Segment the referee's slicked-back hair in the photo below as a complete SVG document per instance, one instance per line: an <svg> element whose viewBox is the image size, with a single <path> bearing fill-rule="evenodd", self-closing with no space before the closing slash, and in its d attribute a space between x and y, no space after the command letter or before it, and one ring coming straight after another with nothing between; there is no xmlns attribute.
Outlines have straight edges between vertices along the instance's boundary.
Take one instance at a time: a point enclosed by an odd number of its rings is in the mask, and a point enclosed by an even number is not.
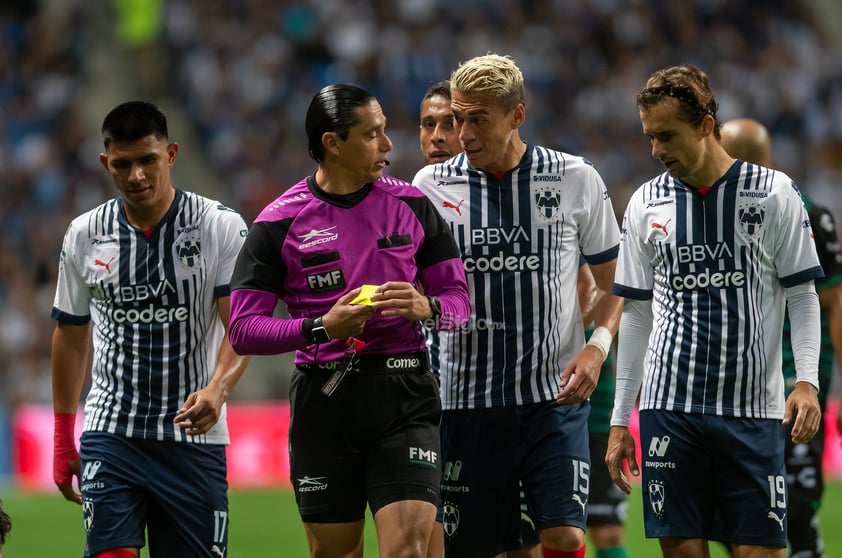
<svg viewBox="0 0 842 558"><path fill-rule="evenodd" d="M104 119L101 132L106 149L112 141L117 142L131 142L136 141L149 135L153 135L158 139L168 141L168 130L166 117L162 110L155 105L145 101L129 101L121 104L110 111Z"/></svg>
<svg viewBox="0 0 842 558"><path fill-rule="evenodd" d="M521 71L512 58L506 55L489 54L473 58L460 64L458 68L451 74L450 80L451 90L470 95L491 93L506 112L512 110L519 104L525 104L525 92L524 79Z"/></svg>
<svg viewBox="0 0 842 558"><path fill-rule="evenodd" d="M679 118L696 127L700 126L705 116L710 115L715 119L714 136L717 140L721 138L721 123L717 117L718 105L713 95L708 76L700 69L692 65L686 64L659 69L649 77L644 88L640 90L637 96L638 109L647 111L665 99L671 97L676 99L679 104Z"/></svg>
<svg viewBox="0 0 842 558"><path fill-rule="evenodd" d="M359 122L353 109L368 105L375 97L372 93L358 86L346 84L332 84L321 89L314 97L308 109L305 120L305 126L308 142L308 150L311 157L318 163L323 163L325 154L325 148L322 142L322 135L328 132L334 132L343 140L347 139L351 128Z"/></svg>

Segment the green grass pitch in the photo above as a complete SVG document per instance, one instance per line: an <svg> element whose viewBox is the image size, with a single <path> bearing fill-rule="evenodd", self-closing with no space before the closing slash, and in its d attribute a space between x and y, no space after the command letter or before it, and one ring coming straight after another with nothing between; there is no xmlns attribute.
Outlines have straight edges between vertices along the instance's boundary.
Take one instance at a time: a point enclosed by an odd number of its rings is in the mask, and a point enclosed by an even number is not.
<svg viewBox="0 0 842 558"><path fill-rule="evenodd" d="M228 556L232 558L295 558L308 556L305 537L296 509L292 493L287 490L237 491L230 494L230 523ZM12 517L13 529L3 549L3 558L34 558L83 556L83 532L80 507L63 500L57 491L54 495L16 493L7 489L0 493L5 508ZM842 514L842 481L833 481L828 484L821 512L821 520L828 556L842 556L842 531L839 527ZM660 555L657 542L643 538L641 519L642 504L639 486L635 486L629 505L630 516L626 528L627 547L633 558L647 558ZM365 544L365 558L378 557L373 521L368 517ZM712 558L726 558L727 554L718 547L713 547ZM586 557L593 558L593 552L589 549Z"/></svg>

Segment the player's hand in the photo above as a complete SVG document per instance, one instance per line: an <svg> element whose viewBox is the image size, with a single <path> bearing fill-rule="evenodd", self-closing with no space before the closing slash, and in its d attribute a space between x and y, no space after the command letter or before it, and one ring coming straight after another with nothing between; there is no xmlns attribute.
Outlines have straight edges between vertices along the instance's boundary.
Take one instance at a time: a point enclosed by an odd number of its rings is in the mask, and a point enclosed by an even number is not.
<svg viewBox="0 0 842 558"><path fill-rule="evenodd" d="M609 434L608 447L605 458L605 462L611 478L616 485L627 494L630 494L632 486L630 480L626 475L624 467L627 461L630 473L635 476L641 475L636 461L634 440L627 427L617 426L612 426Z"/></svg>
<svg viewBox="0 0 842 558"><path fill-rule="evenodd" d="M193 436L207 433L220 419L224 397L221 389L210 385L205 388L190 394L174 419L175 424L185 430L187 434Z"/></svg>
<svg viewBox="0 0 842 558"><path fill-rule="evenodd" d="M793 444L808 443L818 431L822 417L816 388L807 382L797 382L786 402L783 424L792 424L791 433Z"/></svg>
<svg viewBox="0 0 842 558"><path fill-rule="evenodd" d="M558 404L573 404L580 403L588 399L596 386L604 360L602 352L596 347L592 345L586 345L583 349L569 361L560 378L560 391L557 395L556 400Z"/></svg>
<svg viewBox="0 0 842 558"><path fill-rule="evenodd" d="M423 320L432 317L432 312L427 297L412 284L407 282L390 281L380 285L372 296L373 308L384 316L399 316L411 320Z"/></svg>
<svg viewBox="0 0 842 558"><path fill-rule="evenodd" d="M331 339L343 339L360 335L363 331L365 323L374 313L373 306L364 304L350 304L361 292L361 288L355 288L339 298L331 309L322 316L322 324L327 331Z"/></svg>
<svg viewBox="0 0 842 558"><path fill-rule="evenodd" d="M74 488L73 477L80 478L81 470L81 460L75 445L73 426L75 421L75 415L64 415L56 414L55 419L53 468L53 480L65 498L69 501L82 504L81 493Z"/></svg>

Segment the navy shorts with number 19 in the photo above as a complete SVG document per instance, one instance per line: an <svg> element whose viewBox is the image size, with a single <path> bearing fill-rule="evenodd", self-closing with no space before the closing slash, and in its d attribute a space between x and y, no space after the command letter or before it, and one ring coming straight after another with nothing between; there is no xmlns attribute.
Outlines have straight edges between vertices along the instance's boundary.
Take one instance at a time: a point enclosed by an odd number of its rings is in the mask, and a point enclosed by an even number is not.
<svg viewBox="0 0 842 558"><path fill-rule="evenodd" d="M81 438L81 488L84 523L87 533L86 558L113 548L142 548L145 544L144 531L148 531L149 555L154 558L190 558L227 556L228 510L225 446L154 440L133 439L102 432L84 432Z"/></svg>
<svg viewBox="0 0 842 558"><path fill-rule="evenodd" d="M640 429L642 484L645 532L648 538L674 537L685 538L700 538L734 544L779 547L786 547L787 501L784 458L785 432L781 420L708 415L657 410L640 411Z"/></svg>

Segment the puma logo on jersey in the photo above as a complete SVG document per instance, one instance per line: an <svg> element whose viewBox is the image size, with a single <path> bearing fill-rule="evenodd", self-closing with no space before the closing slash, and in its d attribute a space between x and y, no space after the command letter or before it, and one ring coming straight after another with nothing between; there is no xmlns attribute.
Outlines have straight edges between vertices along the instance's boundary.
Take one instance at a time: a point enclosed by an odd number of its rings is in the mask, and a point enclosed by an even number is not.
<svg viewBox="0 0 842 558"><path fill-rule="evenodd" d="M776 521L780 526L782 531L784 530L784 519L786 516L786 514L782 514L784 515L779 517L774 511L769 511L767 517Z"/></svg>
<svg viewBox="0 0 842 558"><path fill-rule="evenodd" d="M99 259L95 259L94 261L94 265L97 266L104 267L109 274L111 272L110 265L113 260L114 260L114 256L106 262L103 261Z"/></svg>
<svg viewBox="0 0 842 558"><path fill-rule="evenodd" d="M572 499L578 503L582 508L582 512L584 516L586 513L586 502L585 500L584 502L579 494L573 494Z"/></svg>
<svg viewBox="0 0 842 558"><path fill-rule="evenodd" d="M667 225L671 222L671 219L669 219L663 224L662 224L655 222L651 223L651 228L658 230L660 230L666 234L668 235Z"/></svg>
<svg viewBox="0 0 842 558"><path fill-rule="evenodd" d="M461 199L458 204L453 204L452 202L445 200L442 202L443 207L448 208L454 209L460 217L462 215L461 208L461 206L465 199Z"/></svg>

